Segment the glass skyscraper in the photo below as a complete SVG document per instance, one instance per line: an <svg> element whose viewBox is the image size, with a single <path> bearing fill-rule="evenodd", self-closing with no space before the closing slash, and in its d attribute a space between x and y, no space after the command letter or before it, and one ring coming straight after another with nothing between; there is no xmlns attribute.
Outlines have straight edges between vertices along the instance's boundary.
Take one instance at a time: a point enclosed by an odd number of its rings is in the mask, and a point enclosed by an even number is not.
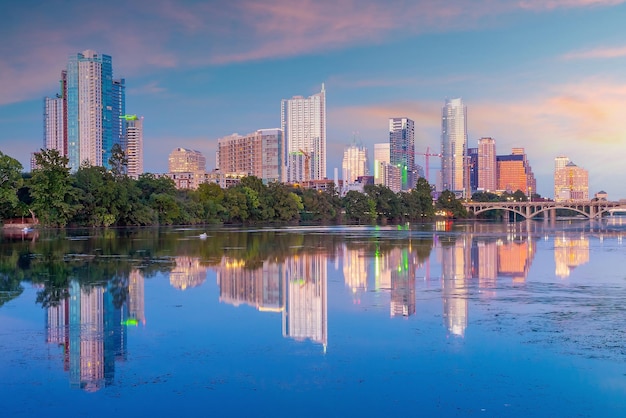
<svg viewBox="0 0 626 418"><path fill-rule="evenodd" d="M465 173L467 149L467 109L460 97L453 99L446 99L445 104L442 109L442 133L441 137L442 145L442 190L461 191L465 190ZM469 189L465 192L469 193Z"/></svg>
<svg viewBox="0 0 626 418"><path fill-rule="evenodd" d="M413 176L413 172L415 169L415 144L414 121L407 118L389 118L390 164L399 168L401 173L401 187L403 191L413 187L410 180Z"/></svg>
<svg viewBox="0 0 626 418"><path fill-rule="evenodd" d="M66 94L65 98L67 109L66 121L67 133L67 153L70 169L75 172L83 163L109 168L108 161L111 155L111 149L116 144L123 146L122 140L124 137L123 124L119 117L125 114L125 103L124 80L113 80L112 61L111 56L98 54L90 49L69 57L66 72Z"/></svg>

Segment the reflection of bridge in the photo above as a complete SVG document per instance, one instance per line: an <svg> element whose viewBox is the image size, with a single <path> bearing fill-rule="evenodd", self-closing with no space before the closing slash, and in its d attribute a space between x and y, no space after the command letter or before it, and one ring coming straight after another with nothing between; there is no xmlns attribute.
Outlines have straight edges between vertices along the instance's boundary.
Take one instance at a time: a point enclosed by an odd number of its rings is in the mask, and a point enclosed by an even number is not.
<svg viewBox="0 0 626 418"><path fill-rule="evenodd" d="M475 215L493 210L503 210L517 214L527 219L532 219L541 215L545 219L556 219L556 209L562 209L571 210L590 219L599 219L604 215L609 213L618 208L626 209L626 202L620 202L599 201L557 202L549 201L541 202L464 202L463 206Z"/></svg>

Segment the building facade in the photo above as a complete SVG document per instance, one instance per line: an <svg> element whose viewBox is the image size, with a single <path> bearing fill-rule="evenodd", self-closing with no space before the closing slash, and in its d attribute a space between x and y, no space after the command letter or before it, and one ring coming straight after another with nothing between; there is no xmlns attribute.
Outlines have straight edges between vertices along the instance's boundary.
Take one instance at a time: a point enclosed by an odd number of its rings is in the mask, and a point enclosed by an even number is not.
<svg viewBox="0 0 626 418"><path fill-rule="evenodd" d="M497 188L498 192L504 192L513 193L518 190L522 191L525 195L530 196L536 192L536 181L529 162L526 156L523 148L514 148L510 155L496 156L497 170Z"/></svg>
<svg viewBox="0 0 626 418"><path fill-rule="evenodd" d="M482 191L494 193L497 189L497 175L496 152L495 139L488 137L483 137L478 140L478 189Z"/></svg>
<svg viewBox="0 0 626 418"><path fill-rule="evenodd" d="M123 122L122 132L124 132L124 138L123 142L127 160L127 175L132 178L137 179L143 172L143 117L139 117L135 115L125 115L119 119Z"/></svg>
<svg viewBox="0 0 626 418"><path fill-rule="evenodd" d="M196 189L199 185L205 181L206 169L206 159L200 151L182 148L177 148L171 152L168 159L169 167L168 177L174 180L177 188Z"/></svg>
<svg viewBox="0 0 626 418"><path fill-rule="evenodd" d="M465 179L467 147L467 109L460 97L453 99L446 99L445 104L442 109L442 132L441 136L442 150L441 186L443 190L449 190L455 192L462 191L466 188Z"/></svg>
<svg viewBox="0 0 626 418"><path fill-rule="evenodd" d="M65 79L64 87L66 104L67 153L70 169L75 172L83 163L110 168L109 161L112 149L115 144L123 146L122 139L124 137L123 126L118 118L125 113L125 103L124 80L113 80L112 60L110 56L99 54L91 50L87 50L69 57L66 71L62 75Z"/></svg>
<svg viewBox="0 0 626 418"><path fill-rule="evenodd" d="M297 95L290 99L283 99L281 103L281 126L285 139L284 160L288 165L290 161L289 154L302 153L309 161L308 167L311 173L299 173L300 178L296 178L293 182L299 182L307 180L318 180L326 178L326 118L325 89L323 83L321 92L306 98Z"/></svg>
<svg viewBox="0 0 626 418"><path fill-rule="evenodd" d="M555 173L555 201L560 202L589 201L588 180L588 171L578 166L570 161L569 163Z"/></svg>
<svg viewBox="0 0 626 418"><path fill-rule="evenodd" d="M389 118L389 146L390 164L399 168L401 173L401 186L402 190L407 190L413 187L411 180L415 166L415 144L414 121L408 118Z"/></svg>
<svg viewBox="0 0 626 418"><path fill-rule="evenodd" d="M378 143L374 145L374 180L375 184L384 184L383 179L383 164L390 164L390 143Z"/></svg>
<svg viewBox="0 0 626 418"><path fill-rule="evenodd" d="M64 109L65 101L62 95L57 95L57 97L51 98L46 97L44 100L44 135L43 148L49 150L57 150L61 156L67 155L67 144L65 132L65 116Z"/></svg>
<svg viewBox="0 0 626 418"><path fill-rule="evenodd" d="M282 158L283 142L283 132L279 129L263 129L243 136L236 134L218 139L217 165L223 174L244 174L258 177L266 184L273 182L281 182L283 178L283 162Z"/></svg>
<svg viewBox="0 0 626 418"><path fill-rule="evenodd" d="M368 160L368 155L367 148L353 144L344 149L344 153L342 163L343 179L349 183L353 183L360 177L369 175Z"/></svg>

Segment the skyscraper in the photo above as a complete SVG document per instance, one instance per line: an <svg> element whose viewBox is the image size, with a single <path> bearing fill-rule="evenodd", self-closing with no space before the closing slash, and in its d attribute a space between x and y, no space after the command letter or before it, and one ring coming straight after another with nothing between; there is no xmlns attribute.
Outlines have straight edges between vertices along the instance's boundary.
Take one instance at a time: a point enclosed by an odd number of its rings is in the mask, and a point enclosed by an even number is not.
<svg viewBox="0 0 626 418"><path fill-rule="evenodd" d="M143 117L138 117L135 115L125 115L118 119L123 122L122 132L125 133L122 141L124 150L127 158L127 173L129 177L137 179L143 172Z"/></svg>
<svg viewBox="0 0 626 418"><path fill-rule="evenodd" d="M389 118L390 164L398 167L401 171L402 181L401 186L402 190L407 190L413 187L411 180L415 166L415 144L414 121L407 118Z"/></svg>
<svg viewBox="0 0 626 418"><path fill-rule="evenodd" d="M532 196L533 193L536 193L536 181L529 162L523 148L513 148L511 155L496 156L497 170L497 190L510 193L514 193L518 190L522 191L525 195Z"/></svg>
<svg viewBox="0 0 626 418"><path fill-rule="evenodd" d="M65 122L63 109L65 100L61 95L57 95L57 97L52 98L46 97L44 100L44 138L43 145L44 149L52 150L53 149L58 151L60 155L65 156L67 153L67 149L64 131Z"/></svg>
<svg viewBox="0 0 626 418"><path fill-rule="evenodd" d="M390 163L390 143L378 143L374 145L374 178L375 184L384 184L383 180L383 176L384 166L385 165Z"/></svg>
<svg viewBox="0 0 626 418"><path fill-rule="evenodd" d="M578 166L570 161L569 163L555 173L555 194L554 199L558 202L589 201L588 182L588 171Z"/></svg>
<svg viewBox="0 0 626 418"><path fill-rule="evenodd" d="M465 186L465 171L466 163L465 158L467 154L467 109L460 97L453 99L446 99L445 104L442 109L442 186L443 190L458 191L464 190Z"/></svg>
<svg viewBox="0 0 626 418"><path fill-rule="evenodd" d="M478 189L487 192L495 192L497 189L497 175L496 154L495 139L488 137L483 137L478 140Z"/></svg>
<svg viewBox="0 0 626 418"><path fill-rule="evenodd" d="M109 167L108 161L111 155L111 149L116 144L121 144L124 135L123 126L118 118L124 114L125 108L124 80L113 80L112 61L110 56L98 54L90 49L69 57L66 71L62 71L62 97L65 109L64 113L67 153L71 170L75 171L85 162L97 166Z"/></svg>
<svg viewBox="0 0 626 418"><path fill-rule="evenodd" d="M323 83L321 92L306 98L297 95L290 99L283 99L281 103L281 128L285 137L285 162L291 161L290 155L299 153L304 154L309 163L307 164L310 174L299 172L299 177L293 181L318 180L326 178L326 122L325 89Z"/></svg>
<svg viewBox="0 0 626 418"><path fill-rule="evenodd" d="M368 162L367 148L353 144L344 149L344 153L342 162L343 180L353 184L358 177L369 175Z"/></svg>
<svg viewBox="0 0 626 418"><path fill-rule="evenodd" d="M262 180L265 184L273 182L281 182L283 171L282 153L283 145L283 132L279 129L262 129L244 136L235 134L218 139L217 165L223 174L252 175Z"/></svg>

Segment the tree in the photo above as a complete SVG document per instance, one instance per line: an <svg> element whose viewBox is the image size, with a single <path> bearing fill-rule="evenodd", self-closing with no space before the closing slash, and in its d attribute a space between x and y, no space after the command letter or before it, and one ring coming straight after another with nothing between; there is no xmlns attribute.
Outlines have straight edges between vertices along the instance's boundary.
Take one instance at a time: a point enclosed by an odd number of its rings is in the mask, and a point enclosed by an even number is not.
<svg viewBox="0 0 626 418"><path fill-rule="evenodd" d="M76 192L72 184L68 166L68 158L60 155L57 150L42 150L34 154L37 167L33 172L30 182L30 194L32 198L32 209L43 225L63 227L68 221L79 208L76 202Z"/></svg>
<svg viewBox="0 0 626 418"><path fill-rule="evenodd" d="M370 223L375 222L377 217L376 206L376 202L372 198L365 194L354 190L350 190L343 199L346 215L349 220L360 222L358 223L365 222Z"/></svg>
<svg viewBox="0 0 626 418"><path fill-rule="evenodd" d="M399 196L386 186L380 185L366 185L364 189L365 193L375 202L376 213L379 220L384 220L391 221L399 219L401 215L400 201Z"/></svg>
<svg viewBox="0 0 626 418"><path fill-rule="evenodd" d="M442 210L447 212L451 216L455 218L466 218L468 215L467 210L463 207L461 202L457 200L453 192L446 190L441 193L441 194L437 200L436 207L438 210Z"/></svg>
<svg viewBox="0 0 626 418"><path fill-rule="evenodd" d="M113 145L111 152L111 156L108 161L109 165L111 168L111 172L116 179L123 176L127 173L128 161L126 154L119 143Z"/></svg>
<svg viewBox="0 0 626 418"><path fill-rule="evenodd" d="M18 161L11 157L4 154L0 151L0 202L3 202L0 206L0 219L12 217L16 215L20 201L18 197L18 191L23 184L21 172L23 167Z"/></svg>

